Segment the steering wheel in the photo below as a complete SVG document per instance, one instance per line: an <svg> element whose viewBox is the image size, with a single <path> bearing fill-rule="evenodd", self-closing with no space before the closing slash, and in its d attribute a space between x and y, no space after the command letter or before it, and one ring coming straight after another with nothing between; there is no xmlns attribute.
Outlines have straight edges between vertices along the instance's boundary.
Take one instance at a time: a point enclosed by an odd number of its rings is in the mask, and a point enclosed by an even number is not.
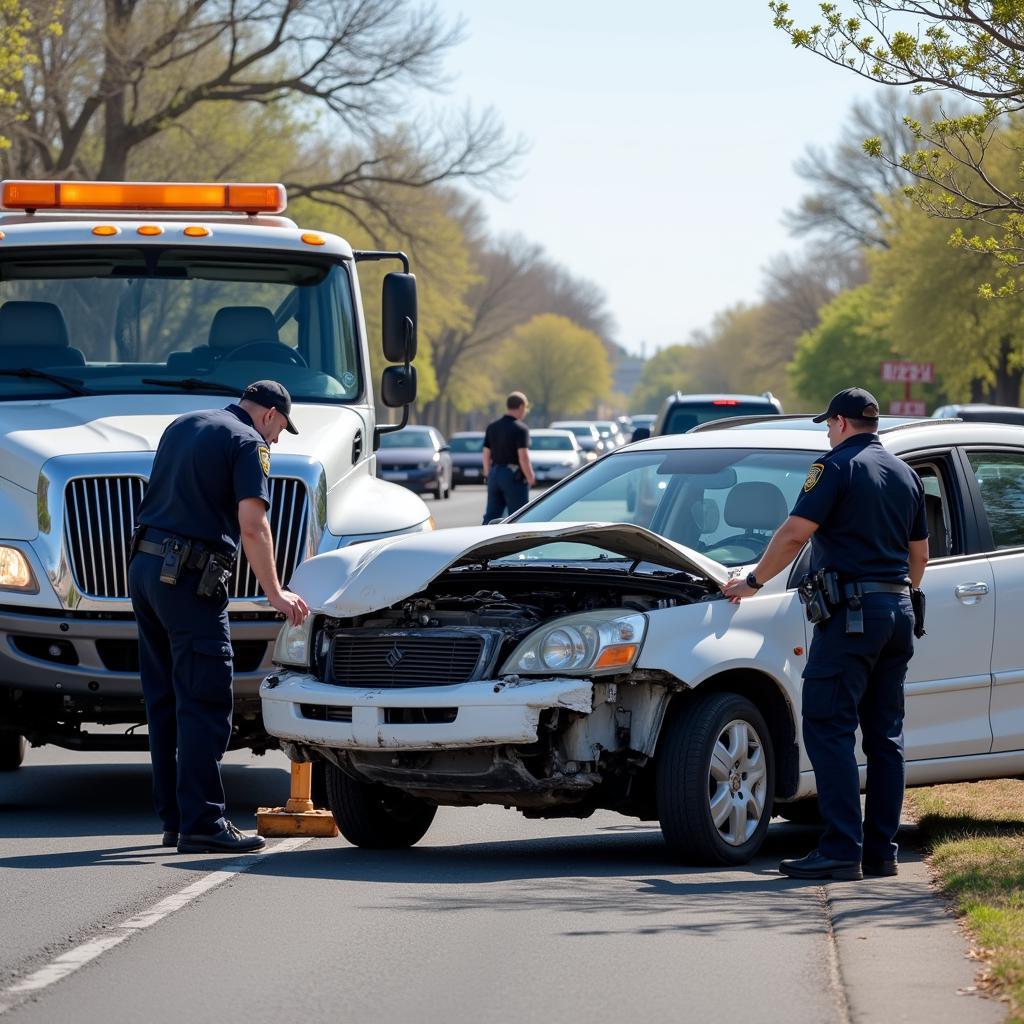
<svg viewBox="0 0 1024 1024"><path fill-rule="evenodd" d="M768 546L770 538L749 534L742 534L720 540L706 547L701 546L698 550L714 558L713 552L728 549L733 549L730 553L730 559L737 554L736 549L751 551L751 562L759 560Z"/></svg>
<svg viewBox="0 0 1024 1024"><path fill-rule="evenodd" d="M248 351L248 356L252 357L254 350L261 350L261 357L276 361L289 363L308 369L308 364L301 353L278 340L269 338L251 340L227 351L221 358L221 362L233 361L242 358L240 354Z"/></svg>

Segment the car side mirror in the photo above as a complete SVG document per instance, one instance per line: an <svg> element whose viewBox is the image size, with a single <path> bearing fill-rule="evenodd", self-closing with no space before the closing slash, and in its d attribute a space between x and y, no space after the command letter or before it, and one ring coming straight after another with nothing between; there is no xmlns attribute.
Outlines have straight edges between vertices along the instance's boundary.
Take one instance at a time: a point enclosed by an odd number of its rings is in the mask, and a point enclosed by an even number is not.
<svg viewBox="0 0 1024 1024"><path fill-rule="evenodd" d="M383 370L381 381L381 400L385 406L394 408L411 405L415 401L417 390L417 383L416 370L414 366L390 366Z"/></svg>
<svg viewBox="0 0 1024 1024"><path fill-rule="evenodd" d="M382 288L382 341L385 358L390 362L399 363L411 362L417 354L417 288L415 275L405 273L393 272L384 276Z"/></svg>
<svg viewBox="0 0 1024 1024"><path fill-rule="evenodd" d="M651 431L649 427L641 426L634 429L631 435L631 443L647 439L651 436Z"/></svg>

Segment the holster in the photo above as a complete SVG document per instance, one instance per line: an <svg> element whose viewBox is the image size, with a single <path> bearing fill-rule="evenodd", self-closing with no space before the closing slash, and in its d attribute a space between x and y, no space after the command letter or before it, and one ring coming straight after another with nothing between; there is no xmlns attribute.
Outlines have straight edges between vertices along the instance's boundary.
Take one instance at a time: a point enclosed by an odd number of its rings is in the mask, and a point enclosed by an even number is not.
<svg viewBox="0 0 1024 1024"><path fill-rule="evenodd" d="M159 578L162 583L169 585L176 585L186 566L191 550L191 542L175 540L165 544L163 560L161 565Z"/></svg>
<svg viewBox="0 0 1024 1024"><path fill-rule="evenodd" d="M804 606L808 621L815 625L827 622L831 617L831 609L838 604L838 600L829 600L833 597L838 598L838 579L828 579L836 574L819 571L804 575L798 583L798 598Z"/></svg>
<svg viewBox="0 0 1024 1024"><path fill-rule="evenodd" d="M915 638L921 639L926 633L925 626L926 604L926 597L924 592L919 588L912 588L910 593L914 616L914 625L913 629Z"/></svg>
<svg viewBox="0 0 1024 1024"><path fill-rule="evenodd" d="M197 597L210 598L217 596L220 588L225 587L233 569L233 560L224 555L210 551L199 579L196 590Z"/></svg>

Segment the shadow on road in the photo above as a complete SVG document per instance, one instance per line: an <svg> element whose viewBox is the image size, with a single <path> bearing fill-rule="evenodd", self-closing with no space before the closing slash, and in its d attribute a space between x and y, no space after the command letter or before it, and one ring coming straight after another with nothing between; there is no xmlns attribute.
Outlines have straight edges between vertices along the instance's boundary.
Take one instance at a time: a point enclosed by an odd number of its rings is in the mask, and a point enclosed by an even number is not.
<svg viewBox="0 0 1024 1024"><path fill-rule="evenodd" d="M150 835L160 827L152 807L150 767L146 764L103 763L97 764L24 766L15 773L0 775L0 839L141 835ZM230 817L241 827L254 827L254 807L279 803L288 796L288 769L228 764L222 770ZM16 866L14 860L32 861L33 857L1 859L0 866ZM44 865L25 862L24 867Z"/></svg>

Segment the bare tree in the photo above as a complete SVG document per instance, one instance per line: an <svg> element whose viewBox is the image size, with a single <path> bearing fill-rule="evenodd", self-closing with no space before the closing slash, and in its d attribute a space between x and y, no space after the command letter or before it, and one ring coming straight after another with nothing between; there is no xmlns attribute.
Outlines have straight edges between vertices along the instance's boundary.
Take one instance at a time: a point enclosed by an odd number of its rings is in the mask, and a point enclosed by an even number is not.
<svg viewBox="0 0 1024 1024"><path fill-rule="evenodd" d="M880 138L887 152L906 153L916 146L914 134L904 119L907 114L924 121L936 115L938 106L932 97L918 99L908 104L907 97L895 89L886 89L870 101L859 101L854 104L844 125L840 140L832 149L810 146L795 165L796 172L813 190L801 200L798 209L785 213L786 223L795 236L816 235L851 250L861 247L885 247L884 233L885 212L880 200L913 181L913 176L898 165L872 159L864 153L863 140L868 137Z"/></svg>
<svg viewBox="0 0 1024 1024"><path fill-rule="evenodd" d="M430 131L408 127L430 120L412 101L417 91L437 91L445 85L443 58L462 37L462 23L446 24L432 4L405 0L64 0L61 35L38 30L34 37L36 63L28 68L18 88L21 120L5 126L13 144L3 157L9 174L123 179L131 175L133 155L150 140L205 106L230 103L239 109L287 104L330 132L338 157L326 178L288 182L294 195L364 202L377 184L423 187L460 178L494 182L521 147L507 141L492 111L431 123ZM49 0L34 0L43 12Z"/></svg>

